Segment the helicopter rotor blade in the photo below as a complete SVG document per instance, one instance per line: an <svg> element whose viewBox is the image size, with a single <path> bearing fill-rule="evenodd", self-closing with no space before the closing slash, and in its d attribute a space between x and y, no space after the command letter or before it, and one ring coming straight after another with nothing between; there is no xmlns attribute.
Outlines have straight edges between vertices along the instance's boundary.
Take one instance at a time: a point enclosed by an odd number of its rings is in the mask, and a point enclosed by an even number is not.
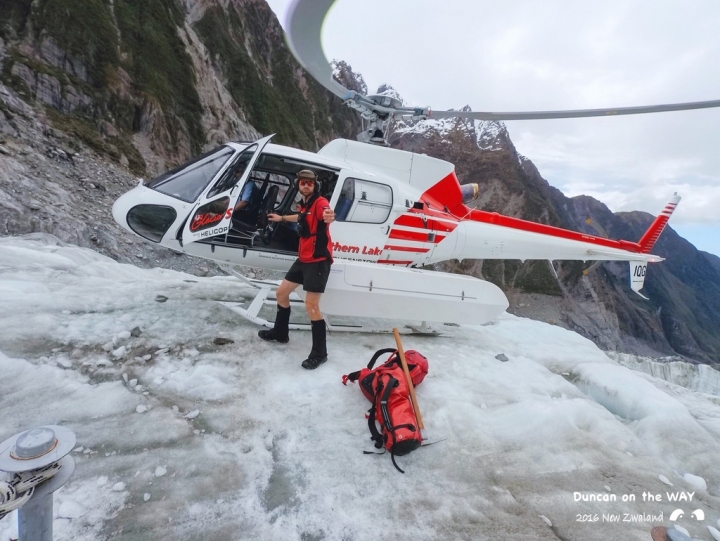
<svg viewBox="0 0 720 541"><path fill-rule="evenodd" d="M291 51L300 64L324 87L359 110L398 117L431 118L462 118L484 120L520 120L574 118L625 115L677 111L720 107L720 100L641 106L592 109L546 111L510 112L436 111L427 107L419 108L386 106L346 88L334 79L331 67L322 49L321 36L322 25L330 9L336 0L293 0L288 8L286 26L286 40Z"/></svg>
<svg viewBox="0 0 720 541"><path fill-rule="evenodd" d="M332 74L332 69L323 51L321 41L321 32L323 24L328 12L335 0L294 0L290 5L287 12L286 29L286 41L292 53L301 65L324 87L339 97L345 100L353 97L355 93L346 88L336 81Z"/></svg>
<svg viewBox="0 0 720 541"><path fill-rule="evenodd" d="M575 118L624 115L676 111L720 107L720 100L695 102L614 108L546 111L512 112L484 112L462 111L439 111L431 110L428 116L432 118L447 118L452 117L485 120L523 120L546 119Z"/></svg>

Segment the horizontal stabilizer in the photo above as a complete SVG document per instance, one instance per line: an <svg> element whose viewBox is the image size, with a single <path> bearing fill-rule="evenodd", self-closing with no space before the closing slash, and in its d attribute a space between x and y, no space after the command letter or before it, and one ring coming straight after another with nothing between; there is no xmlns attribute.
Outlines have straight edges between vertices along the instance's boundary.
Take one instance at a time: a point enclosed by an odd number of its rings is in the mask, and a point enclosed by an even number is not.
<svg viewBox="0 0 720 541"><path fill-rule="evenodd" d="M658 216L643 236L638 243L640 246L642 253L648 254L664 229L670 217L681 199L681 197L675 193L672 199Z"/></svg>
<svg viewBox="0 0 720 541"><path fill-rule="evenodd" d="M631 254L627 257L624 257L617 252L614 252L609 250L593 249L587 250L588 259L624 260L628 260L632 262L660 262L664 260L664 258L649 254L639 254L635 253Z"/></svg>

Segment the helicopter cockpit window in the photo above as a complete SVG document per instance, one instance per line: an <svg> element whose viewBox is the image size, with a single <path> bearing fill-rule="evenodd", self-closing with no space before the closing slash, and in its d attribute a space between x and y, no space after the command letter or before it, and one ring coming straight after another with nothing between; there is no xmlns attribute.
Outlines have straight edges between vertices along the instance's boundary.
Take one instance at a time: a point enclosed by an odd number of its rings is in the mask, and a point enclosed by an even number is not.
<svg viewBox="0 0 720 541"><path fill-rule="evenodd" d="M241 153L224 173L207 195L208 198L212 197L231 188L240 181L248 166L254 154L257 150L257 145L253 145Z"/></svg>
<svg viewBox="0 0 720 541"><path fill-rule="evenodd" d="M225 164L235 151L231 147L221 146L190 161L147 182L147 187L190 203L195 202L210 181Z"/></svg>
<svg viewBox="0 0 720 541"><path fill-rule="evenodd" d="M383 223L388 219L392 206L393 200L391 187L384 184L353 178L347 178L344 182L335 208L336 220L341 221L368 223Z"/></svg>

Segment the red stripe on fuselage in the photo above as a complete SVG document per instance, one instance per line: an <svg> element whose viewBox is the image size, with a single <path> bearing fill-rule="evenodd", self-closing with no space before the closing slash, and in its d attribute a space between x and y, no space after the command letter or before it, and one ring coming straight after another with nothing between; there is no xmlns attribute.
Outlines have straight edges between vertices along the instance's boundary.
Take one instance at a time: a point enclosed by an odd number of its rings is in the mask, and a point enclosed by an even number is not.
<svg viewBox="0 0 720 541"><path fill-rule="evenodd" d="M427 228L425 223L420 216L407 214L400 215L395 221L393 225L400 225L410 227Z"/></svg>
<svg viewBox="0 0 720 541"><path fill-rule="evenodd" d="M399 225L409 227L414 227L443 232L452 232L458 225L457 219L453 216L445 213L434 213L430 214L441 215L445 220L441 221L418 213L406 214L401 215L395 220L394 225ZM447 220L453 220L453 223Z"/></svg>
<svg viewBox="0 0 720 541"><path fill-rule="evenodd" d="M383 250L400 251L409 252L422 253L426 253L431 250L428 248L421 248L405 246L385 245Z"/></svg>
<svg viewBox="0 0 720 541"><path fill-rule="evenodd" d="M389 237L390 239L405 240L409 240L423 242L429 242L438 243L445 238L445 236L436 234L433 241L429 240L428 235L433 233L432 231L424 232L415 232L394 229L390 231Z"/></svg>
<svg viewBox="0 0 720 541"><path fill-rule="evenodd" d="M391 260L378 260L377 263L379 264L400 265L409 265L413 263L413 261Z"/></svg>

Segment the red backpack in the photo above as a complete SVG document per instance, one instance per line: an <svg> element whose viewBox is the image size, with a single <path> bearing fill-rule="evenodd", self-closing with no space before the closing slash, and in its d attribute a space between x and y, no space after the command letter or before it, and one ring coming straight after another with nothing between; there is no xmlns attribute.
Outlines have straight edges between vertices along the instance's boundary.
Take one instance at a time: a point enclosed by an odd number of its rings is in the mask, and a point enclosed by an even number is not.
<svg viewBox="0 0 720 541"><path fill-rule="evenodd" d="M368 424L372 439L377 450L384 446L391 454L393 464L402 473L395 460L395 456L402 456L418 448L422 444L422 439L410 397L408 384L396 348L387 348L376 351L366 368L341 377L345 386L347 381L358 382L361 390L372 404L368 417ZM407 350L405 356L413 386L419 385L428 372L428 361L422 354L413 350ZM376 360L385 353L393 353L385 363L373 369ZM376 422L380 425L382 431L378 430Z"/></svg>

